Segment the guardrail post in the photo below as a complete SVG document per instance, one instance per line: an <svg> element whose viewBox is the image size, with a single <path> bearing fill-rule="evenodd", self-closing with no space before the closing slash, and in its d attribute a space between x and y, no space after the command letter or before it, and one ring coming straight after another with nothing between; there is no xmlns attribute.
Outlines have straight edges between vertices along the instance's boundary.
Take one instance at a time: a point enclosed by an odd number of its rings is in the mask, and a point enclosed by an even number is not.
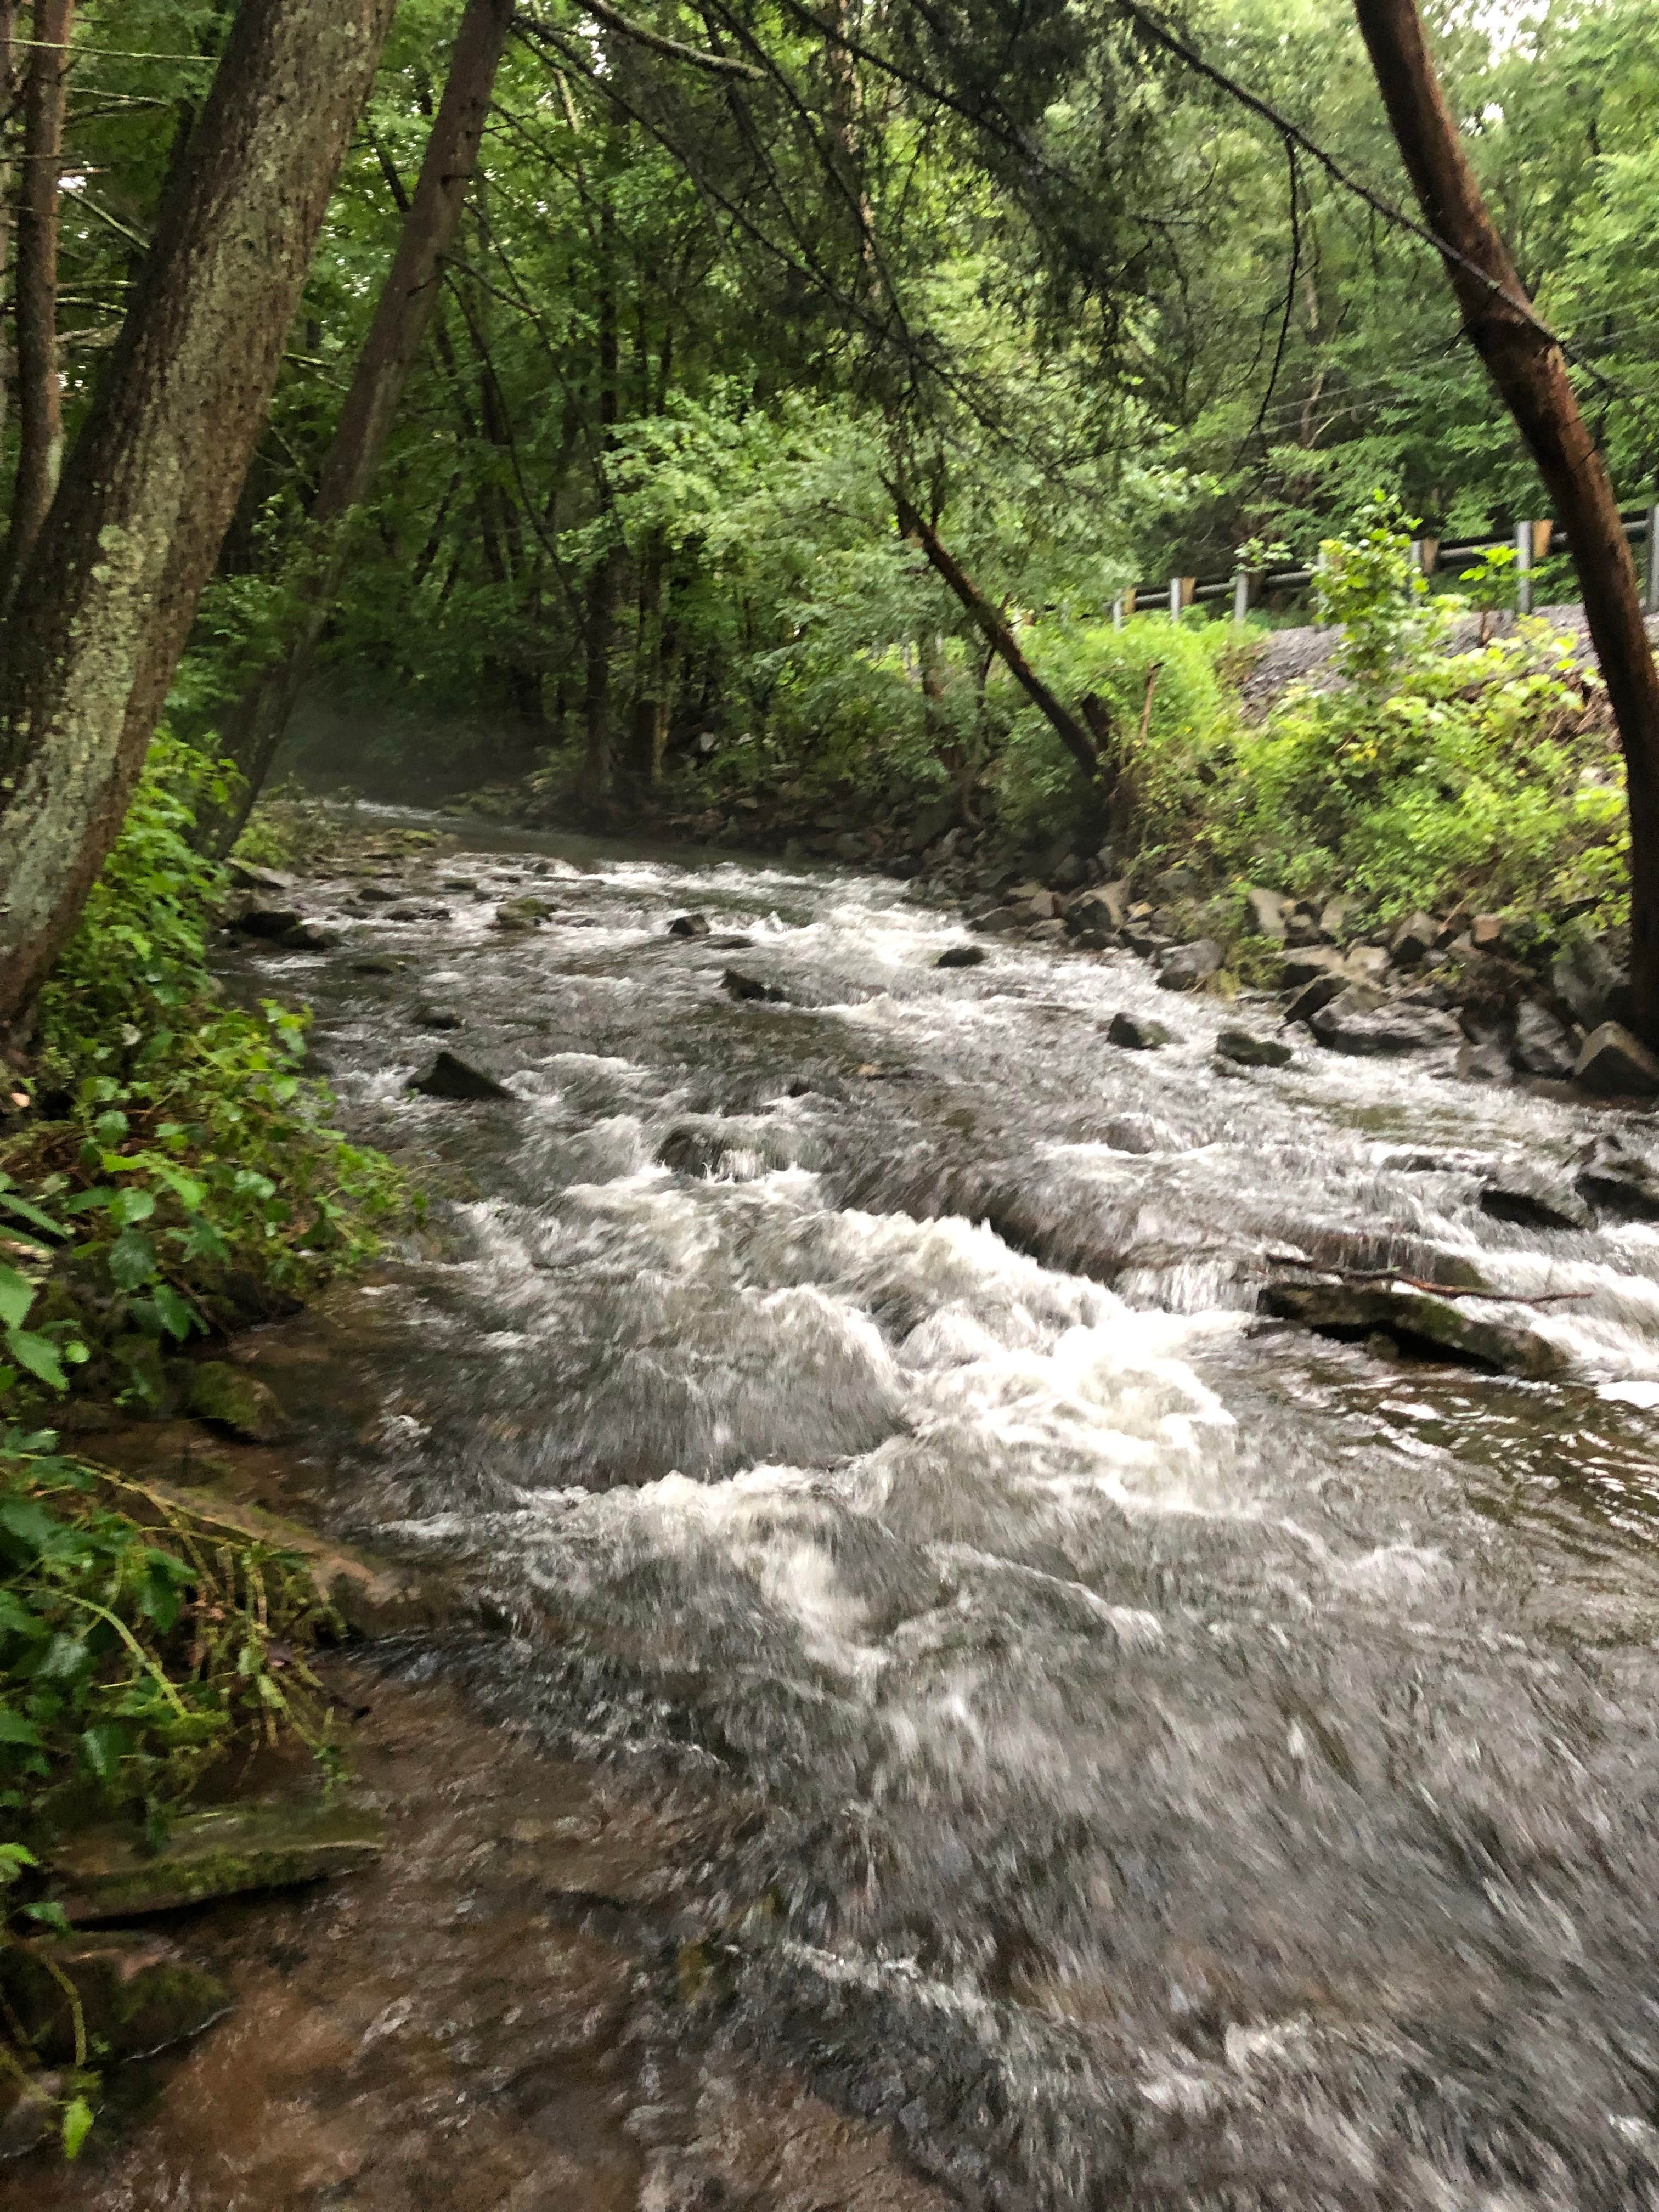
<svg viewBox="0 0 1659 2212"><path fill-rule="evenodd" d="M1121 594L1113 600L1111 611L1112 624L1115 630L1121 630L1124 624L1124 601Z"/></svg>
<svg viewBox="0 0 1659 2212"><path fill-rule="evenodd" d="M1176 576L1170 579L1169 604L1171 620L1178 621L1182 613L1192 605L1197 581L1195 577Z"/></svg>
<svg viewBox="0 0 1659 2212"><path fill-rule="evenodd" d="M1235 623L1242 623L1246 620L1250 599L1250 580L1249 573L1242 568L1236 572L1234 579L1232 618Z"/></svg>
<svg viewBox="0 0 1659 2212"><path fill-rule="evenodd" d="M1517 578L1517 613L1525 617L1533 611L1533 592L1532 572L1535 525L1530 520L1525 520L1516 526L1515 538Z"/></svg>

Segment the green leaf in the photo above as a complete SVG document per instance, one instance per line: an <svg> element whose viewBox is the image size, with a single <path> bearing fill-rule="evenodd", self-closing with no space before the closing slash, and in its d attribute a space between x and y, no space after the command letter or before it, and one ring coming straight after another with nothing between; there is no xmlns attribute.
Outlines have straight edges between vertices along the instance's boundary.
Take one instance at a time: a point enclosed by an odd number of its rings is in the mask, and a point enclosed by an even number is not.
<svg viewBox="0 0 1659 2212"><path fill-rule="evenodd" d="M63 1235L61 1225L33 1203L21 1197L12 1188L0 1189L0 1206L56 1237Z"/></svg>
<svg viewBox="0 0 1659 2212"><path fill-rule="evenodd" d="M194 1309L167 1283L157 1283L153 1294L153 1302L164 1327L174 1339L182 1341L191 1334L198 1322Z"/></svg>
<svg viewBox="0 0 1659 2212"><path fill-rule="evenodd" d="M153 1192L139 1188L128 1188L117 1192L112 1199L109 1210L112 1218L125 1224L132 1224L147 1218L155 1212L155 1200Z"/></svg>
<svg viewBox="0 0 1659 2212"><path fill-rule="evenodd" d="M152 1279L157 1269L155 1251L149 1240L131 1226L123 1229L106 1255L110 1275L122 1290L135 1291Z"/></svg>
<svg viewBox="0 0 1659 2212"><path fill-rule="evenodd" d="M32 1747L40 1746L42 1741L40 1731L33 1722L0 1700L0 1744L11 1744ZM0 1845L0 1881L13 1878L4 1874L4 1851L21 1847Z"/></svg>
<svg viewBox="0 0 1659 2212"><path fill-rule="evenodd" d="M18 1908L21 1916L65 1935L71 1933L71 1924L62 1905L56 1901L49 1899L27 1905Z"/></svg>
<svg viewBox="0 0 1659 2212"><path fill-rule="evenodd" d="M87 1768L100 1781L108 1784L115 1778L122 1759L129 1755L134 1746L131 1729L116 1723L106 1721L82 1732L80 1741Z"/></svg>
<svg viewBox="0 0 1659 2212"><path fill-rule="evenodd" d="M64 2106L61 2124L61 2136L63 2154L66 2160L72 2161L77 2157L94 2124L94 2112L85 2097L77 2094Z"/></svg>
<svg viewBox="0 0 1659 2212"><path fill-rule="evenodd" d="M38 1286L14 1267L0 1262L0 1324L9 1328L21 1327L38 1295Z"/></svg>
<svg viewBox="0 0 1659 2212"><path fill-rule="evenodd" d="M68 1381L63 1368L60 1349L52 1340L40 1334L10 1328L4 1332L4 1342L7 1356L53 1389L67 1389Z"/></svg>

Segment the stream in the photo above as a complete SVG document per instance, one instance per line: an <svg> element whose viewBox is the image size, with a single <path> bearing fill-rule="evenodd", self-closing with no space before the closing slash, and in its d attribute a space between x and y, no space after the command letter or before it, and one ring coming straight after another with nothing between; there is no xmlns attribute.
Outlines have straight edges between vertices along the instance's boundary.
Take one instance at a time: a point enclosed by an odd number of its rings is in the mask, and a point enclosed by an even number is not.
<svg viewBox="0 0 1659 2212"><path fill-rule="evenodd" d="M890 2143L921 2204L1503 2212L1659 2205L1659 1225L1529 1229L1480 1212L1480 1176L1496 1161L1563 1169L1589 1135L1640 1118L1300 1045L1288 1067L1222 1073L1210 1046L1238 1009L1159 991L1137 959L993 942L983 965L939 970L963 926L878 878L471 830L421 878L422 916L314 900L346 940L321 958L260 947L234 956L245 982L315 1004L315 1042L350 1128L414 1161L435 1194L428 1237L335 1304L349 1383L296 1407L333 1526L459 1573L506 1632L410 1639L386 1662L403 1684L438 1681L511 1747L647 1808L700 1808L643 1942L680 1993L655 2030L694 2070L703 2044L746 2054ZM1547 1383L1393 1358L1255 1316L1273 1252L1423 1273L1472 1260L1566 1356L1568 1379ZM408 1091L443 1045L501 1077L509 1103L448 1103ZM646 2165L641 2212L785 2203ZM289 2192L125 2194L120 2203L382 2206L373 2187L331 2195L289 2180ZM441 2129L446 2099L489 2100L464 2059L399 2127ZM1176 1032L1161 1051L1119 1050L1105 1032L1123 1009ZM554 914L519 935L491 927L498 900L533 894ZM886 2204L872 2182L787 2203ZM667 933L688 910L708 916L711 939ZM728 968L784 996L734 999ZM533 1823L516 1878L537 1882Z"/></svg>

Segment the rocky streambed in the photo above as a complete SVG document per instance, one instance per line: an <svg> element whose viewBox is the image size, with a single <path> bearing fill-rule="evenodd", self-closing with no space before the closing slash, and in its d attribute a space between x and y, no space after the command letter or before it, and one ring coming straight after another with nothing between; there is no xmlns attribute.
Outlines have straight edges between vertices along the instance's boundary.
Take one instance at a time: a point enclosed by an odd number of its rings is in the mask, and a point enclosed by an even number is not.
<svg viewBox="0 0 1659 2212"><path fill-rule="evenodd" d="M417 1161L434 1198L428 1229L369 1281L237 1348L289 1409L284 1503L458 1594L453 1619L380 1638L349 1669L389 1839L378 1869L295 1902L241 1905L213 1956L237 2009L156 2075L153 2103L70 2182L31 2179L41 2205L461 2205L817 2206L1637 2207L1659 2202L1650 2018L1659 1853L1659 1155L1645 1112L1537 1075L1474 1082L1463 1006L1422 997L1443 971L1386 945L1386 997L1449 1023L1407 1046L1334 1048L1282 996L1178 989L1129 935L1148 915L1071 925L1073 907L987 929L876 876L485 833L324 880L252 887L229 986L313 998L316 1047L352 1127Z"/></svg>

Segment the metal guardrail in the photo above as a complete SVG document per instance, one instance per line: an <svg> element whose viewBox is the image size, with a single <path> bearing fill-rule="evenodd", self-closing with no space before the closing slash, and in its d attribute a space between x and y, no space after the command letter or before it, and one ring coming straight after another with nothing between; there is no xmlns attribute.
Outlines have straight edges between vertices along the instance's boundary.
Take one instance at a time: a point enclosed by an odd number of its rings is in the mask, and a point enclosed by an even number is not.
<svg viewBox="0 0 1659 2212"><path fill-rule="evenodd" d="M1270 592L1305 590L1316 580L1316 567L1251 572L1241 568L1218 579L1183 576L1130 586L1113 602L1112 615L1115 628L1136 611L1166 611L1175 618L1196 604L1232 599L1232 620L1243 623L1251 609ZM1511 535L1452 543L1429 536L1413 542L1413 554L1425 577L1433 575L1443 564L1477 556L1494 548L1513 545L1516 556L1515 570L1518 612L1532 612L1534 569L1552 552L1570 550L1570 541L1552 520L1523 520ZM1632 548L1644 546L1646 553L1644 602L1647 613L1659 614L1659 501L1648 507L1620 515Z"/></svg>

